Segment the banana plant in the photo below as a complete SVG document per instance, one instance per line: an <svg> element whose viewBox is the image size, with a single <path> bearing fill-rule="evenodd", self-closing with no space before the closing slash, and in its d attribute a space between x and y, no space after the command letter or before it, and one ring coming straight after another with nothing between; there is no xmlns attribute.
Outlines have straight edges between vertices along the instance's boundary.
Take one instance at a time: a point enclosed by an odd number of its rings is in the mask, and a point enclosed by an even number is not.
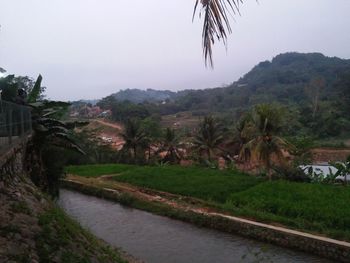
<svg viewBox="0 0 350 263"><path fill-rule="evenodd" d="M350 176L350 157L349 155L345 162L338 162L330 163L331 166L337 169L337 170L334 175L336 179L337 178L342 178L343 180L344 185L346 185L348 181L348 176Z"/></svg>
<svg viewBox="0 0 350 263"><path fill-rule="evenodd" d="M40 74L32 90L28 96L27 106L31 107L33 135L28 145L29 158L28 163L28 167L31 172L32 178L34 182L50 192L52 188L56 190L59 178L57 174L54 178L50 178L50 173L48 170L49 165L43 161L43 154L54 147L61 149L68 149L76 151L82 154L86 154L84 152L74 140L71 135L73 129L77 127L86 125L88 122L64 122L59 119L62 113L66 111L70 104L66 102L42 100L39 102L42 78ZM56 162L53 158L51 162ZM62 166L61 172L63 172L63 168Z"/></svg>

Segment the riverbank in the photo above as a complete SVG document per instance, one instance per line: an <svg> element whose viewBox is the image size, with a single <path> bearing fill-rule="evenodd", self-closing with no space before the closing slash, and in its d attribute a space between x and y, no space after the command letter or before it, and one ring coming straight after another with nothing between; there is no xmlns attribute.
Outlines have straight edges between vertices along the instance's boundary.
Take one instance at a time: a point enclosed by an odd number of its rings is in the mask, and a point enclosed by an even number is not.
<svg viewBox="0 0 350 263"><path fill-rule="evenodd" d="M109 165L93 165L68 167L66 172L78 175L77 180L86 180L91 179L93 183L102 183L108 188L123 184L141 191L156 191L155 195L162 191L162 195L174 197L178 200L189 200L189 202L199 202L202 206L211 207L218 211L231 215L279 226L345 241L350 241L350 210L348 204L350 197L350 187L312 183L299 183L283 180L269 181L232 170L226 170L222 171L197 167L161 166L142 166L115 164Z"/></svg>
<svg viewBox="0 0 350 263"><path fill-rule="evenodd" d="M0 262L16 263L33 262L31 263L62 262L68 263L89 262L125 263L130 261L123 257L120 252L95 237L66 215L64 211L58 207L32 183L28 176L15 174L11 175L0 175Z"/></svg>
<svg viewBox="0 0 350 263"><path fill-rule="evenodd" d="M93 234L107 242L112 246L121 247L129 253L145 262L155 263L174 262L183 263L187 262L196 263L233 263L271 262L278 263L332 263L332 261L307 253L281 247L233 234L223 232L178 220L122 205L116 202L96 197L67 189L61 189L58 204L70 216L75 219L85 228L89 229Z"/></svg>
<svg viewBox="0 0 350 263"><path fill-rule="evenodd" d="M124 184L107 182L100 179L69 176L70 177L62 182L63 186L83 193L100 197L119 202L126 205L151 212L203 226L212 228L230 233L233 233L286 247L314 254L341 262L349 262L350 258L350 244L348 243L284 228L256 222L250 220L239 218L222 213L210 206L203 206L206 202L190 198L185 198L176 195L150 190L144 190Z"/></svg>

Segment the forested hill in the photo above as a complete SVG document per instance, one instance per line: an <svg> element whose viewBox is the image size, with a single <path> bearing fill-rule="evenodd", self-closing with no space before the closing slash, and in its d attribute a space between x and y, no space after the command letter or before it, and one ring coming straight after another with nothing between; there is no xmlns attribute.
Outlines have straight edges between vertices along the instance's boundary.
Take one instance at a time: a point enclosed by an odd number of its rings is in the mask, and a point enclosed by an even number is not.
<svg viewBox="0 0 350 263"><path fill-rule="evenodd" d="M122 90L109 96L107 100L128 101L135 103L148 102L160 102L166 100L171 102L162 108L164 113L173 113L177 111L194 111L198 110L215 111L223 111L247 108L260 103L271 102L278 102L284 104L303 104L307 103L317 90L318 91L320 100L333 100L335 96L339 96L340 88L338 84L350 71L350 60L347 60L334 57L327 57L319 53L285 53L277 56L271 61L265 61L258 64L249 72L237 81L226 87L201 90L187 90L176 92L166 90L160 91L150 89L146 90L132 89Z"/></svg>
<svg viewBox="0 0 350 263"><path fill-rule="evenodd" d="M271 102L277 102L285 104L306 104L318 89L321 100L331 100L338 96L341 88L338 84L345 75L350 72L350 60L327 57L319 53L286 53L277 56L271 61L265 61L260 63L242 78L225 88L221 88L184 92L184 96L179 97L176 101L178 105L182 105L187 110L209 109L211 111L223 111L249 107L260 103Z"/></svg>
<svg viewBox="0 0 350 263"><path fill-rule="evenodd" d="M350 60L344 60L336 57L330 58L318 53L301 54L299 53L287 53L276 56L270 63L269 61L261 62L242 78L237 83L247 85L247 89L254 93L253 99L260 100L264 100L263 96L269 95L273 100L284 101L284 100L298 102L305 100L305 92L310 85L317 79L325 83L320 83L321 93L325 96L332 95L337 89L333 86L337 81L345 72L350 70Z"/></svg>
<svg viewBox="0 0 350 263"><path fill-rule="evenodd" d="M345 134L350 132L350 71L350 60L331 57L327 57L319 53L285 53L277 56L270 61L265 61L258 64L249 72L237 81L226 87L201 90L186 90L177 92L149 90L145 91L135 90L126 90L105 98L97 104L101 107L111 109L116 120L133 117L145 117L153 115L167 115L187 111L197 116L202 115L213 114L236 122L244 112L255 105L263 103L278 103L288 107L289 119L295 123L290 125L292 129L302 131L306 133L315 133L319 136L336 136L340 134ZM139 103L137 105L130 102L130 101ZM129 102L122 102L122 100L129 100Z"/></svg>

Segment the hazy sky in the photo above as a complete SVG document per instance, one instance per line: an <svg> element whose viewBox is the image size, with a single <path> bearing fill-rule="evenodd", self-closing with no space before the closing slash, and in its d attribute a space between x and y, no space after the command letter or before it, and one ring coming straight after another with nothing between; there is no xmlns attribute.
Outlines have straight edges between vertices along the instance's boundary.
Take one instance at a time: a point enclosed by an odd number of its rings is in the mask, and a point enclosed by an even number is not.
<svg viewBox="0 0 350 263"><path fill-rule="evenodd" d="M130 88L179 90L193 88L207 88L225 85L234 81L246 73L258 62L269 59L280 53L289 51L308 52L321 52L328 56L337 56L343 58L350 58L350 15L350 0L258 0L245 0L241 10L241 16L236 16L233 25L233 33L229 38L227 52L221 44L216 45L214 56L215 70L204 68L201 46L201 31L202 21L191 22L193 8L195 0L68 0L0 0L0 65L10 73L35 77L42 73L49 98L67 100L100 98L122 89Z"/></svg>

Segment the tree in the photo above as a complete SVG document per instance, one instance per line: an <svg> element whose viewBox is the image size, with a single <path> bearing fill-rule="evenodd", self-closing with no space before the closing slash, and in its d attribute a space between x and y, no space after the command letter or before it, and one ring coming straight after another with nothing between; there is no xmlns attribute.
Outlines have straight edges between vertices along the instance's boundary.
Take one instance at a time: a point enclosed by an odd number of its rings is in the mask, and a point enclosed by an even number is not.
<svg viewBox="0 0 350 263"><path fill-rule="evenodd" d="M204 22L202 34L202 39L203 53L205 60L206 65L213 67L212 47L215 42L216 37L218 41L222 40L226 46L227 34L232 32L228 16L228 11L232 11L234 14L239 12L239 7L243 0L196 0L193 16L194 17L198 7L199 2L202 6L200 13L200 16L204 15Z"/></svg>
<svg viewBox="0 0 350 263"><path fill-rule="evenodd" d="M182 155L179 148L179 139L177 135L176 134L175 130L168 128L165 131L162 142L162 145L158 151L158 152L162 152L165 151L166 153L164 160L171 163L179 163L182 157Z"/></svg>
<svg viewBox="0 0 350 263"><path fill-rule="evenodd" d="M134 163L138 162L137 161L137 154L139 149L144 149L146 148L148 144L148 140L146 132L141 128L140 123L134 120L128 120L125 125L125 129L124 131L121 135L125 143L122 150L127 152L130 153Z"/></svg>
<svg viewBox="0 0 350 263"><path fill-rule="evenodd" d="M198 134L195 135L193 142L195 150L199 151L200 154L205 153L209 161L211 161L212 156L215 155L216 151L220 150L220 144L224 141L224 136L222 126L211 116L206 116L202 122L199 127Z"/></svg>
<svg viewBox="0 0 350 263"><path fill-rule="evenodd" d="M63 166L62 157L57 159L59 153L56 149L68 149L76 151L82 154L85 154L72 138L70 131L71 130L78 126L86 125L88 123L82 122L64 122L59 120L60 113L66 109L70 103L54 101L41 100L41 82L42 78L40 74L31 92L28 97L28 104L32 109L32 121L33 133L32 138L29 142L27 148L28 158L27 163L33 182L54 196L58 194L58 190L59 180L63 173Z"/></svg>
<svg viewBox="0 0 350 263"><path fill-rule="evenodd" d="M282 126L282 118L283 112L281 108L277 106L268 104L261 104L256 106L253 111L251 120L246 123L247 126L253 127L254 131L251 136L251 140L246 143L242 149L241 154L245 154L246 149L250 152L252 157L255 157L262 162L266 170L270 180L272 179L271 170L272 162L271 164L272 155L274 155L280 160L278 161L283 161L283 149L288 148L288 144L285 140L278 136L281 130Z"/></svg>
<svg viewBox="0 0 350 263"><path fill-rule="evenodd" d="M310 81L309 85L306 86L305 91L311 102L312 112L312 119L315 119L316 115L317 112L319 108L319 104L320 96L321 92L322 92L326 85L325 79L322 77L316 77L318 78L314 78Z"/></svg>

